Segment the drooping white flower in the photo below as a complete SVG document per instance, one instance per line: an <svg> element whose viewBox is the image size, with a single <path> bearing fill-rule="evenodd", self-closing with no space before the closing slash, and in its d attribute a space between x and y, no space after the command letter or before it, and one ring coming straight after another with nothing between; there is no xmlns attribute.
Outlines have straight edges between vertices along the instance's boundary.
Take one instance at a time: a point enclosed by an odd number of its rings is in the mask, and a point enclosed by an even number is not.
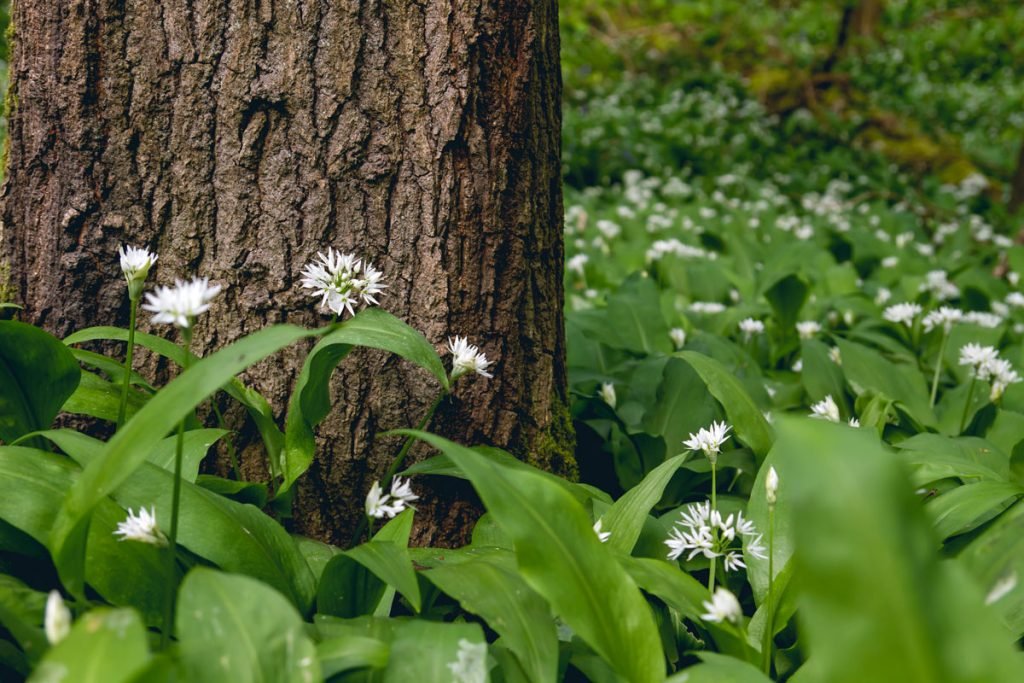
<svg viewBox="0 0 1024 683"><path fill-rule="evenodd" d="M717 587L710 601L703 601L703 607L707 612L700 617L706 621L718 623L726 622L739 623L742 617L742 609L735 595L724 587Z"/></svg>
<svg viewBox="0 0 1024 683"><path fill-rule="evenodd" d="M944 306L938 309L930 312L923 318L923 325L926 332L930 332L934 328L941 327L947 335L955 324L959 322L963 319L963 313L960 309Z"/></svg>
<svg viewBox="0 0 1024 683"><path fill-rule="evenodd" d="M669 334L676 350L679 350L683 348L685 344L687 336L686 332L681 328L676 327L670 330Z"/></svg>
<svg viewBox="0 0 1024 683"><path fill-rule="evenodd" d="M180 328L190 328L197 316L209 310L210 302L221 290L220 285L211 285L207 278L195 278L188 282L176 279L174 287L160 286L152 293L147 293L143 309L155 313L152 319L155 323L173 324Z"/></svg>
<svg viewBox="0 0 1024 683"><path fill-rule="evenodd" d="M761 321L749 317L739 322L739 330L743 333L745 340L749 341L753 336L764 333L765 328L765 324Z"/></svg>
<svg viewBox="0 0 1024 683"><path fill-rule="evenodd" d="M457 336L453 339L449 338L448 347L453 356L453 368L450 376L453 381L468 372L475 372L480 375L489 378L494 376L486 371L493 362L487 360L486 355L480 351L478 347L470 344L465 337Z"/></svg>
<svg viewBox="0 0 1024 683"><path fill-rule="evenodd" d="M120 267L125 278L131 300L137 300L141 294L144 283L152 266L159 257L155 254L150 252L146 249L129 246L119 247Z"/></svg>
<svg viewBox="0 0 1024 683"><path fill-rule="evenodd" d="M382 273L374 268L369 262L359 259L353 254L338 252L329 247L327 253L318 252L317 259L305 266L300 283L303 288L313 290L311 296L321 297L321 307L341 316L346 311L353 316L356 307L374 305L378 303L376 298L386 286L381 283Z"/></svg>
<svg viewBox="0 0 1024 683"><path fill-rule="evenodd" d="M51 645L55 645L66 637L70 631L72 622L72 616L70 611L66 606L59 591L51 590L47 599L44 616L44 630L47 640Z"/></svg>
<svg viewBox="0 0 1024 683"><path fill-rule="evenodd" d="M610 531L603 531L602 524L602 519L598 519L593 525L593 529L595 533L601 542L604 543L610 539L611 533Z"/></svg>
<svg viewBox="0 0 1024 683"><path fill-rule="evenodd" d="M419 499L419 496L412 491L411 485L411 481L407 479L404 480L400 477L396 476L392 481L390 491L391 498L395 500L396 504L399 500L404 506L408 506L413 502Z"/></svg>
<svg viewBox="0 0 1024 683"><path fill-rule="evenodd" d="M458 650L455 660L446 665L451 670L453 678L451 683L484 683L487 679L487 646L486 642L474 643L466 639L459 639Z"/></svg>
<svg viewBox="0 0 1024 683"><path fill-rule="evenodd" d="M817 321L809 320L796 322L796 327L798 334L801 339L811 339L821 331L821 325Z"/></svg>
<svg viewBox="0 0 1024 683"><path fill-rule="evenodd" d="M991 379L992 383L990 396L990 400L994 402L1000 398L1008 387L1012 384L1018 383L1022 380L1020 376L1008 360L1000 358L989 362L985 370Z"/></svg>
<svg viewBox="0 0 1024 683"><path fill-rule="evenodd" d="M168 542L166 537L158 526L154 508L147 510L141 506L136 514L129 507L127 518L122 522L118 523L114 536L120 536L121 541L130 540L160 546L166 546Z"/></svg>
<svg viewBox="0 0 1024 683"><path fill-rule="evenodd" d="M700 428L696 434L690 433L689 438L682 443L691 450L696 451L700 450L707 456L710 461L715 462L720 451L722 444L729 438L728 431L732 428L724 422L715 421L707 428Z"/></svg>
<svg viewBox="0 0 1024 683"><path fill-rule="evenodd" d="M400 499L392 499L390 495L384 493L379 481L375 481L367 495L365 502L365 509L367 516L374 518L393 518L404 510L406 506L405 502Z"/></svg>
<svg viewBox="0 0 1024 683"><path fill-rule="evenodd" d="M913 324L914 319L922 312L921 306L915 303L904 302L887 307L883 313L883 317L888 321L899 324L903 324L909 327Z"/></svg>
<svg viewBox="0 0 1024 683"><path fill-rule="evenodd" d="M766 500L769 506L774 505L777 501L777 494L779 483L779 478L777 472L773 466L770 467L765 479L765 486Z"/></svg>
<svg viewBox="0 0 1024 683"><path fill-rule="evenodd" d="M613 383L602 383L602 384L599 390L599 394L602 400L614 409L616 407L617 399L615 388Z"/></svg>
<svg viewBox="0 0 1024 683"><path fill-rule="evenodd" d="M831 395L829 393L823 400L811 405L812 412L810 416L814 418L823 419L833 422L840 422L840 415L838 407Z"/></svg>

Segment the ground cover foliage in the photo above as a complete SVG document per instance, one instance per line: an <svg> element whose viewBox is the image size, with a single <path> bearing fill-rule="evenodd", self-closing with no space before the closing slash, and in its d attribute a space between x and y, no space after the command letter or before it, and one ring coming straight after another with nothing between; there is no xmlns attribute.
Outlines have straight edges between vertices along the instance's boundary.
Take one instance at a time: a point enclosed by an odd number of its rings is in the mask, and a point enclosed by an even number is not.
<svg viewBox="0 0 1024 683"><path fill-rule="evenodd" d="M465 382L486 382L491 363L464 339L441 355L420 333L374 305L381 276L369 264L331 253L308 270L306 285L338 322L313 330L284 325L262 330L200 359L188 351L188 326L217 300L215 287L201 281L155 290L170 281L148 253L125 254L126 295L170 322L163 337L98 326L60 340L13 319L0 322L0 662L4 679L87 681L724 681L1024 681L1024 629L1024 389L1022 363L1024 249L1014 241L1019 222L1005 208L1020 136L1021 10L1012 3L889 2L876 36L836 52L840 3L653 2L563 2L568 349L580 482L563 481L491 448L453 443L419 428L401 432L405 444L425 441L437 455L409 467L404 445L387 477L366 495L367 525L350 548L290 536L280 522L291 488L314 457L316 428L330 408L329 380L342 360L366 347L391 351L435 378L439 399ZM408 547L418 477L468 478L486 509L469 546L455 551ZM200 473L210 448L231 449L232 435L203 405L217 391L242 404L263 438L271 482L250 482ZM303 338L316 340L282 417L236 377L249 365ZM136 354L155 354L182 371L163 388L125 368L125 358L96 354L94 341L129 341ZM60 412L107 424L107 441L52 425Z"/></svg>

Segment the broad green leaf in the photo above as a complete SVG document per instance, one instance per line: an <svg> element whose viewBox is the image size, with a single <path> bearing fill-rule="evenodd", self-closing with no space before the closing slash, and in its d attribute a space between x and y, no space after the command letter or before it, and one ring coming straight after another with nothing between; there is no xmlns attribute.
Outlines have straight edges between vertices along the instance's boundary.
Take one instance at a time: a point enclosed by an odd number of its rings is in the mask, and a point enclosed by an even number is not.
<svg viewBox="0 0 1024 683"><path fill-rule="evenodd" d="M106 374L114 384L120 386L125 375L124 365L119 361L104 355L72 347L71 351L77 361L84 365L90 366ZM139 386L151 392L156 390L144 377L133 371L131 375L131 382L133 386Z"/></svg>
<svg viewBox="0 0 1024 683"><path fill-rule="evenodd" d="M601 516L603 530L612 533L607 542L608 547L626 554L630 553L639 537L645 521L651 510L660 500L670 480L690 454L682 454L674 457L661 464L646 476L639 484L628 491Z"/></svg>
<svg viewBox="0 0 1024 683"><path fill-rule="evenodd" d="M664 437L668 454L674 455L684 451L683 442L689 434L707 426L716 416L716 408L704 381L689 364L677 358L670 358L665 366L652 408L644 415L643 428L647 433Z"/></svg>
<svg viewBox="0 0 1024 683"><path fill-rule="evenodd" d="M840 367L830 359L828 346L822 342L814 339L801 341L801 356L803 367L800 373L800 379L811 402L818 402L830 394L844 415L848 415L848 408L845 397L843 373Z"/></svg>
<svg viewBox="0 0 1024 683"><path fill-rule="evenodd" d="M315 583L312 573L293 540L280 524L255 507L228 499L189 482L183 480L179 518L178 544L227 571L251 576L264 582L288 598L297 609L304 614L310 611L315 596ZM125 508L154 507L159 522L166 531L171 515L173 474L146 462L112 495Z"/></svg>
<svg viewBox="0 0 1024 683"><path fill-rule="evenodd" d="M1002 615L1014 638L1020 638L1024 633L1024 504L1017 502L968 544L957 557L957 561L963 564L984 590L995 597L994 606Z"/></svg>
<svg viewBox="0 0 1024 683"><path fill-rule="evenodd" d="M654 281L645 275L634 274L625 281L616 292L608 297L607 318L611 324L604 325L600 340L612 347L650 354L658 352L669 353L672 349L668 326L660 309L658 288Z"/></svg>
<svg viewBox="0 0 1024 683"><path fill-rule="evenodd" d="M326 565L336 556L342 552L340 548L314 539L301 536L292 536L299 551L305 559L318 585Z"/></svg>
<svg viewBox="0 0 1024 683"><path fill-rule="evenodd" d="M20 646L30 662L36 662L47 648L48 644L42 628L47 597L46 593L33 590L15 577L0 574L0 624Z"/></svg>
<svg viewBox="0 0 1024 683"><path fill-rule="evenodd" d="M502 637L505 644L515 655L528 679L536 683L544 683L555 680L558 663L558 642L555 628L547 603L516 574L484 559L460 563L444 564L424 572L424 576L443 591L457 600L464 610L479 616Z"/></svg>
<svg viewBox="0 0 1024 683"><path fill-rule="evenodd" d="M810 289L806 281L801 277L795 274L791 274L779 279L764 291L764 295L771 306L780 327L788 334L793 334L795 324L799 318L800 312L808 297Z"/></svg>
<svg viewBox="0 0 1024 683"><path fill-rule="evenodd" d="M444 623L415 620L396 623L388 664L382 679L382 683L451 683L456 680L450 665L458 662L460 649L472 648L471 653L483 648L486 659L486 642L480 625L468 623Z"/></svg>
<svg viewBox="0 0 1024 683"><path fill-rule="evenodd" d="M108 381L89 371L81 371L80 381L74 392L64 403L62 407L63 412L92 417L109 422L116 422L121 396L121 386ZM145 403L145 397L137 391L129 391L126 417L131 418Z"/></svg>
<svg viewBox="0 0 1024 683"><path fill-rule="evenodd" d="M247 367L294 341L319 333L288 325L269 327L244 338L199 361L162 389L111 438L101 457L89 463L69 492L56 518L49 543L64 584L73 592L80 592L83 577L84 543L89 514L98 502L118 488L145 460L147 453L201 402Z"/></svg>
<svg viewBox="0 0 1024 683"><path fill-rule="evenodd" d="M853 342L840 339L836 341L840 349L844 374L856 393L869 389L876 391L900 403L911 417L923 427L936 427L936 418L930 406L929 393L924 378L918 369L909 365L891 362L872 349Z"/></svg>
<svg viewBox="0 0 1024 683"><path fill-rule="evenodd" d="M1014 483L995 481L980 481L975 483L960 486L931 499L925 504L925 508L935 525L937 535L944 540L952 536L968 532L995 517L1024 493L1024 488Z"/></svg>
<svg viewBox="0 0 1024 683"><path fill-rule="evenodd" d="M322 680L316 648L307 634L301 617L284 597L266 585L249 577L223 573L200 567L191 571L182 583L178 598L176 626L181 661L187 674L185 679L193 683L308 683Z"/></svg>
<svg viewBox="0 0 1024 683"><path fill-rule="evenodd" d="M956 564L939 561L935 551L938 542L899 464L872 433L814 420L780 420L778 447L790 454L788 472L779 476L788 486L778 494L791 496L797 540L797 565L803 596L800 609L804 624L801 633L810 657L801 681L860 682L870 680L987 682L1024 680L1024 665L995 615L982 604L982 595Z"/></svg>
<svg viewBox="0 0 1024 683"><path fill-rule="evenodd" d="M348 618L373 614L376 607L384 596L387 585L364 566L346 554L342 553L332 558L324 567L317 591L317 614Z"/></svg>
<svg viewBox="0 0 1024 683"><path fill-rule="evenodd" d="M959 478L965 483L978 480L1006 481L1009 475L1009 459L987 441L971 437L952 438L934 434L921 433L897 444L899 456L913 467L912 480L915 486L923 486L943 478Z"/></svg>
<svg viewBox="0 0 1024 683"><path fill-rule="evenodd" d="M636 584L646 592L658 597L682 615L698 622L703 612L702 602L710 599L707 588L691 576L680 569L677 563L658 559L630 557L619 557L621 564Z"/></svg>
<svg viewBox="0 0 1024 683"><path fill-rule="evenodd" d="M712 395L722 404L737 436L749 446L756 456L759 463L769 451L773 440L772 431L759 409L733 374L717 361L700 353L689 351L682 351L677 354L692 366L703 379Z"/></svg>
<svg viewBox="0 0 1024 683"><path fill-rule="evenodd" d="M541 475L499 465L469 449L432 434L403 430L407 434L412 434L441 450L466 473L489 511L514 542L521 575L534 590L547 599L556 613L621 675L634 683L664 680L664 663L660 642L650 608L632 580L598 539L585 510L570 494Z"/></svg>
<svg viewBox="0 0 1024 683"><path fill-rule="evenodd" d="M349 635L324 641L317 644L316 651L325 680L338 673L349 670L366 668L381 669L387 666L391 647L385 642L374 638Z"/></svg>
<svg viewBox="0 0 1024 683"><path fill-rule="evenodd" d="M377 308L367 308L333 329L319 341L306 358L289 402L281 467L285 478L279 491L285 491L310 467L315 451L315 428L327 415L331 407L330 380L334 369L354 347L359 346L389 351L416 364L432 373L444 389L448 390L449 384L447 373L434 348L421 333L389 313Z"/></svg>
<svg viewBox="0 0 1024 683"><path fill-rule="evenodd" d="M703 663L689 667L667 679L665 683L771 683L771 679L766 676L756 667L748 663L732 657L708 651L697 652Z"/></svg>
<svg viewBox="0 0 1024 683"><path fill-rule="evenodd" d="M200 474L194 479L197 485L207 490L240 503L250 504L260 509L266 506L269 496L267 485L262 483L242 481L224 478L214 475Z"/></svg>
<svg viewBox="0 0 1024 683"><path fill-rule="evenodd" d="M416 612L420 609L421 596L415 572L405 547L394 542L375 539L346 551L346 555L366 568L383 581L397 590L409 601Z"/></svg>
<svg viewBox="0 0 1024 683"><path fill-rule="evenodd" d="M148 665L150 658L147 634L145 628L134 611L126 609L97 609L86 614L76 621L70 633L59 643L47 652L29 679L30 683L47 683L51 681L73 681L77 683L130 683Z"/></svg>
<svg viewBox="0 0 1024 683"><path fill-rule="evenodd" d="M0 440L9 444L24 434L49 428L64 402L74 392L80 381L81 370L71 352L58 340L39 328L16 321L0 321Z"/></svg>
<svg viewBox="0 0 1024 683"><path fill-rule="evenodd" d="M284 442L284 436L276 424L272 408L264 397L256 391L246 386L236 378L232 377L221 389L245 407L261 435L269 457L275 463ZM136 344L166 358L181 366L184 359L184 352L182 348L165 338L137 331L135 339ZM122 328L101 326L83 329L65 338L63 344L70 345L99 340L110 340L126 342L128 338L128 330Z"/></svg>

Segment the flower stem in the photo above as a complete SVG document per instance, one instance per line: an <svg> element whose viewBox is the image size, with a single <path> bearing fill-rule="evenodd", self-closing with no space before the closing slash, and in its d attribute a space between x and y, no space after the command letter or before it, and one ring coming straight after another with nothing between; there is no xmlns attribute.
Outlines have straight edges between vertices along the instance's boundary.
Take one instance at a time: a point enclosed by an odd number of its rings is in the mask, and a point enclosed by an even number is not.
<svg viewBox="0 0 1024 683"><path fill-rule="evenodd" d="M717 509L716 489L717 487L717 469L716 458L711 461L712 482L711 493L711 510L713 514ZM708 580L708 591L713 595L714 591L716 568L717 561L715 557L710 557L710 568ZM712 533L716 542L718 538L718 529L714 526Z"/></svg>
<svg viewBox="0 0 1024 683"><path fill-rule="evenodd" d="M935 403L942 365L949 334L944 327L944 331L937 359L932 383L930 399L930 405L934 407Z"/></svg>
<svg viewBox="0 0 1024 683"><path fill-rule="evenodd" d="M962 434L966 427L967 419L970 408L977 379L976 375L972 375L972 377L959 427L958 433Z"/></svg>
<svg viewBox="0 0 1024 683"><path fill-rule="evenodd" d="M381 482L382 488L386 490L391 480L398 471L415 441L415 437L409 436L396 456ZM430 407L417 426L417 431L421 431L428 426L441 403L448 393L443 388L440 393L435 399ZM351 543L354 545L361 537L367 526L368 517L364 516L354 532Z"/></svg>
<svg viewBox="0 0 1024 683"><path fill-rule="evenodd" d="M169 646L174 617L176 551L181 489L181 479L185 424L184 418L178 425L175 453L170 526L168 541L168 571L167 594L165 600L165 613L161 641L162 648L165 649ZM182 328L183 336L184 357L182 368L186 372L190 364L190 349L192 338L191 328Z"/></svg>
<svg viewBox="0 0 1024 683"><path fill-rule="evenodd" d="M768 504L768 581L767 606L767 615L765 628L762 639L762 664L765 675L770 677L772 658L772 653L775 610L773 584L774 586L774 569L773 565L774 555L774 522L775 504Z"/></svg>
<svg viewBox="0 0 1024 683"><path fill-rule="evenodd" d="M130 298L130 315L127 346L125 358L125 371L116 425L119 430L125 421L131 376L132 372L138 302L138 298Z"/></svg>

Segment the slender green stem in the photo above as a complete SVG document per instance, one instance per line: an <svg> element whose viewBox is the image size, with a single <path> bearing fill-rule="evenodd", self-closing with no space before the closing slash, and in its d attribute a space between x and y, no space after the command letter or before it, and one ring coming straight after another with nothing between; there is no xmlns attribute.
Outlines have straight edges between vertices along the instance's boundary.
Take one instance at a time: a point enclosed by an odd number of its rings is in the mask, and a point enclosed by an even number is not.
<svg viewBox="0 0 1024 683"><path fill-rule="evenodd" d="M170 527L168 539L168 571L167 594L165 600L165 615L161 640L162 648L166 649L169 644L174 620L175 576L177 540L181 487L181 479L185 424L185 419L178 423L175 454ZM190 364L190 349L192 337L191 328L182 328L184 350L183 371L187 370Z"/></svg>
<svg viewBox="0 0 1024 683"><path fill-rule="evenodd" d="M406 439L381 482L382 489L386 490L391 480L399 470L403 462L415 441L415 437L410 436ZM415 429L423 431L429 424L441 403L448 394L443 388ZM353 545L361 538L363 533L367 528L368 517L364 516L361 520L354 533L351 541Z"/></svg>
<svg viewBox="0 0 1024 683"><path fill-rule="evenodd" d="M716 496L717 480L717 465L716 460L711 460L712 483L711 492L711 510L713 514L717 509L717 500ZM710 560L710 568L708 580L708 590L712 595L714 590L717 559L713 557ZM717 527L713 527L712 532L714 540L717 542L718 538L718 531Z"/></svg>
<svg viewBox="0 0 1024 683"><path fill-rule="evenodd" d="M774 555L774 522L775 504L768 504L768 581L767 606L767 618L762 640L762 664L765 675L770 676L771 668L775 610L774 599L774 569L773 565Z"/></svg>
<svg viewBox="0 0 1024 683"><path fill-rule="evenodd" d="M130 315L128 337L125 359L125 371L116 425L119 430L125 421L133 363L138 302L138 298L134 298L130 300Z"/></svg>
<svg viewBox="0 0 1024 683"><path fill-rule="evenodd" d="M966 425L969 412L977 379L976 375L972 375L971 381L968 392L958 432L959 434L963 433L967 425Z"/></svg>
<svg viewBox="0 0 1024 683"><path fill-rule="evenodd" d="M944 355L949 335L949 333L944 326L943 334L933 376L930 399L930 405L934 407L936 400L938 387Z"/></svg>

